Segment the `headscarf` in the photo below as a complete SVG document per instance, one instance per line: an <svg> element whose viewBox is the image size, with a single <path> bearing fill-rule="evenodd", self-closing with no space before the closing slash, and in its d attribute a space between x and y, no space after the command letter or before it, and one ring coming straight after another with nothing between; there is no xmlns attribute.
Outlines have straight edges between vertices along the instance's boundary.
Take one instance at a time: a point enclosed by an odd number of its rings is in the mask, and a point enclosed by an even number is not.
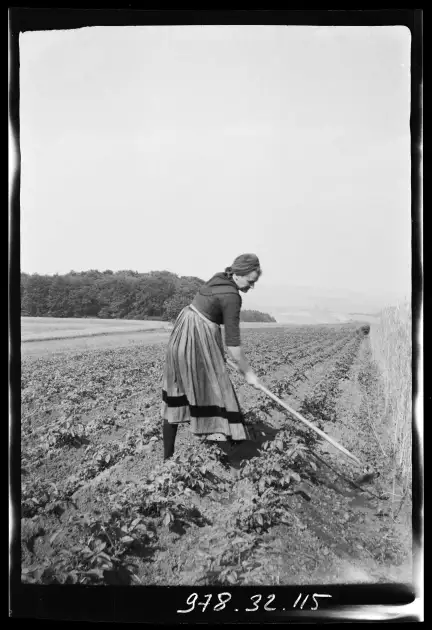
<svg viewBox="0 0 432 630"><path fill-rule="evenodd" d="M234 274L241 276L244 276L254 271L256 271L261 275L260 263L258 258L255 254L247 253L239 256L235 259L231 266L225 269L225 273L230 277Z"/></svg>

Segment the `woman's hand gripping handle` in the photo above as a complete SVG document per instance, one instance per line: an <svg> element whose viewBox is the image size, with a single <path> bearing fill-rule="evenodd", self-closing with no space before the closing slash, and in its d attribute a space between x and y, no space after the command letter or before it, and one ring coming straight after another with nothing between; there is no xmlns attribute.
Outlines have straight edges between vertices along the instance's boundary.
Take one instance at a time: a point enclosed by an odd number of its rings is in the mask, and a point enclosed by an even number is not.
<svg viewBox="0 0 432 630"><path fill-rule="evenodd" d="M239 355L234 362L234 360L227 357L227 364L229 365L238 372L242 373L244 375L246 382L257 389L261 389L261 384L257 376L250 367L247 362L244 356L243 352L240 347L235 347L235 351L233 353L231 348L229 351L232 356L236 351Z"/></svg>

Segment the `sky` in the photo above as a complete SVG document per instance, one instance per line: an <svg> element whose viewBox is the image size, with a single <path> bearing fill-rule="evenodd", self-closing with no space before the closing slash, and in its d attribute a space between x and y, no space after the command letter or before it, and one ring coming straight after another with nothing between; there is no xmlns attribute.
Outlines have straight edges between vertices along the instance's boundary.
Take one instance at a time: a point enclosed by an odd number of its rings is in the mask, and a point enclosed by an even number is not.
<svg viewBox="0 0 432 630"><path fill-rule="evenodd" d="M272 287L314 287L327 291L347 290L372 295L409 293L411 280L410 101L410 32L406 27L233 26L99 27L20 33L21 266L23 272L49 274L95 269L148 271L161 269L207 279L230 264L239 253L254 252L259 256L264 274L255 288L255 299L271 293Z"/></svg>

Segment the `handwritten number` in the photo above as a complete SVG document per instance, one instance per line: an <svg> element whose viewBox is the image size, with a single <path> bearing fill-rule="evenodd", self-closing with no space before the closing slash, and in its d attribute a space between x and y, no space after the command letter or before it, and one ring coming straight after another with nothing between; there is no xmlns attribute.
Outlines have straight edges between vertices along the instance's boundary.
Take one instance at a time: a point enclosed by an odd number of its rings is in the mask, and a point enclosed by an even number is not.
<svg viewBox="0 0 432 630"><path fill-rule="evenodd" d="M264 609L267 611L274 611L277 609L268 607L271 602L275 599L275 595L273 594L272 594L268 596L268 600L266 604L264 605Z"/></svg>
<svg viewBox="0 0 432 630"><path fill-rule="evenodd" d="M214 606L214 611L219 611L224 609L226 605L232 598L231 594L227 592L223 592L218 594L219 603ZM198 593L193 593L187 598L186 603L191 607L186 610L177 609L177 613L188 613L194 610L198 597ZM262 595L257 594L250 597L254 604L254 608L246 608L245 611L252 612L258 610L258 605L262 598ZM328 594L323 594L313 593L312 598L315 605L310 610L318 610L318 603L317 598L331 598L332 596ZM267 601L264 605L264 610L269 611L275 611L276 609L269 606L274 600L276 595L272 594L267 597ZM207 594L205 597L205 602L199 602L198 605L202 607L202 613L206 610L209 605L212 598L212 594ZM296 608L302 598L302 593L300 593L292 608ZM309 597L308 593L300 605L302 610Z"/></svg>
<svg viewBox="0 0 432 630"><path fill-rule="evenodd" d="M224 609L226 604L232 598L231 594L227 592L224 592L217 595L220 603L215 606L213 610L216 611L222 610Z"/></svg>
<svg viewBox="0 0 432 630"><path fill-rule="evenodd" d="M317 610L318 608L318 603L316 600L316 598L322 597L331 598L332 596L328 594L319 594L315 593L311 596L314 601L316 605L315 608L311 608L311 610Z"/></svg>
<svg viewBox="0 0 432 630"><path fill-rule="evenodd" d="M302 604L301 604L300 608L303 609L304 604L305 604L309 596L310 595L306 595L305 599L304 599Z"/></svg>
<svg viewBox="0 0 432 630"><path fill-rule="evenodd" d="M253 600L257 598L257 600L256 602L254 601L255 608L247 609L244 610L249 611L254 611L258 610L258 602L261 600L262 596L263 595L258 594L256 595L254 595L249 599Z"/></svg>
<svg viewBox="0 0 432 630"><path fill-rule="evenodd" d="M212 597L212 594L209 594L205 596L206 598L206 602L204 603L201 602L196 605L200 605L203 607L202 610L203 613L206 609Z"/></svg>
<svg viewBox="0 0 432 630"><path fill-rule="evenodd" d="M191 612L194 608L195 607L195 603L198 597L198 594L196 593L192 593L188 598L186 601L186 604L191 605L191 608L187 610L177 610L178 613L187 613Z"/></svg>
<svg viewBox="0 0 432 630"><path fill-rule="evenodd" d="M314 601L315 606L310 609L313 610L317 610L318 608L318 603L316 598L323 597L331 598L332 596L328 594L319 594L315 593L311 596ZM300 593L300 594L295 602L293 607L295 608L301 599L302 597L302 593ZM309 596L307 594L300 607L302 610Z"/></svg>

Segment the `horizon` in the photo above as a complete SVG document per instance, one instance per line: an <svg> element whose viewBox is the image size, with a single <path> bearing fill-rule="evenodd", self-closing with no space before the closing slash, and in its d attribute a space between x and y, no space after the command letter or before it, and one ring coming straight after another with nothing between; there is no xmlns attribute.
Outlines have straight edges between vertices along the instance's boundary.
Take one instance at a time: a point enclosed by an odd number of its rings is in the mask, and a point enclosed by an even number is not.
<svg viewBox="0 0 432 630"><path fill-rule="evenodd" d="M67 275L75 273L88 273L94 271L101 273L111 272L114 274L125 272L130 272L142 275L153 273L170 273L179 277L194 277L206 282L211 276L204 278L196 274L190 274L186 275L164 268L153 269L153 268L142 271L135 269L128 269L124 268L114 269L109 268L103 269L92 268L82 269L75 268L68 271L62 272L42 273L38 271L30 272L21 269L20 272L27 275L36 275L52 277L58 275ZM292 282L282 285L270 279L270 282L265 282L266 286L276 287L275 286L298 289L316 290L317 289L329 292L334 292L338 293L343 292L360 295L367 295L368 291L357 291L351 287L335 286L330 287L309 285L305 284L297 284ZM403 291L399 292L387 291L387 295L400 296L406 295ZM262 281L263 275L259 280L261 284L256 283L255 288L262 286ZM374 296L378 294L375 290L371 289L369 294ZM214 273L219 273L224 270L221 270ZM379 290L379 294L383 293ZM251 291L248 295L252 295Z"/></svg>
<svg viewBox="0 0 432 630"><path fill-rule="evenodd" d="M374 317L384 309L402 304L411 299L410 295L401 293L383 292L378 293L357 291L351 288L337 287L330 288L302 285L277 285L269 283L262 285L262 276L253 290L242 296L243 305L241 310L256 310L271 315L280 323L300 317L304 318L343 317L353 315L369 316ZM136 273L140 275L168 272L167 269L151 269L147 271L141 271L130 269L91 269L83 270L73 269L63 274L29 274L21 269L21 273L51 277L67 275L73 273L86 273L94 271L102 274L109 271L115 274L126 272ZM179 278L186 277L179 274L169 271ZM210 278L205 279L191 275L205 282Z"/></svg>
<svg viewBox="0 0 432 630"><path fill-rule="evenodd" d="M145 269L207 279L230 264L238 254L249 251L258 253L264 276L248 299L264 299L265 288L280 287L380 296L411 295L410 84L410 33L403 27L174 26L170 27L91 27L65 31L21 32L20 38L21 266L27 274L51 275L93 270L129 271Z"/></svg>

